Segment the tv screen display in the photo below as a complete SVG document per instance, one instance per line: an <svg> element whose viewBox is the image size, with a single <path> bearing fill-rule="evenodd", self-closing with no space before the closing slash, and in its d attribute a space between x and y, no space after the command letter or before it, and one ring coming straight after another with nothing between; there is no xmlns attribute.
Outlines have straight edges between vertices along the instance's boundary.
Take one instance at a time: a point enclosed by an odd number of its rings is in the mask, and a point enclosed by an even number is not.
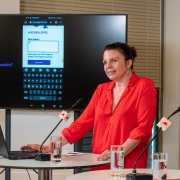
<svg viewBox="0 0 180 180"><path fill-rule="evenodd" d="M127 15L93 15L43 14L34 14L32 15L0 15L0 81L1 85L0 90L0 108L5 109L69 109L79 98L83 98L83 103L79 104L74 110L83 109L87 106L95 90L99 84L109 81L104 72L102 60L104 47L108 44L116 42L121 42L126 43L127 39Z"/></svg>

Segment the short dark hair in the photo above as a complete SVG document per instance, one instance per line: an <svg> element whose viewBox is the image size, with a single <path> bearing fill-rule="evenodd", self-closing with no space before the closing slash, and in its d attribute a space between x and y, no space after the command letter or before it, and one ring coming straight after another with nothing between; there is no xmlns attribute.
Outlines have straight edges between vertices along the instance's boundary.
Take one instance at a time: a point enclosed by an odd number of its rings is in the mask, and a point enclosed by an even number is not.
<svg viewBox="0 0 180 180"><path fill-rule="evenodd" d="M107 50L116 50L118 51L125 56L125 61L128 61L130 59L132 60L132 64L131 69L133 69L133 64L134 60L137 56L137 53L135 48L133 47L131 47L125 43L117 42L115 43L109 44L104 48L104 52Z"/></svg>

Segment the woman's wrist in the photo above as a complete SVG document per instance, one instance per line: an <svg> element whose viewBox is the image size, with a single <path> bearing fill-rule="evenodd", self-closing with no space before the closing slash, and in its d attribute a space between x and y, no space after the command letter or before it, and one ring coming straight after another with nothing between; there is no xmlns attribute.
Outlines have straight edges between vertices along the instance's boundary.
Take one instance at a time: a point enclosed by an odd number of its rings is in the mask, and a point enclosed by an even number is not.
<svg viewBox="0 0 180 180"><path fill-rule="evenodd" d="M42 146L42 151L43 153L47 153L50 152L51 147L51 143L50 143L47 145Z"/></svg>
<svg viewBox="0 0 180 180"><path fill-rule="evenodd" d="M66 139L63 134L59 135L62 137L62 146L63 146L69 143Z"/></svg>

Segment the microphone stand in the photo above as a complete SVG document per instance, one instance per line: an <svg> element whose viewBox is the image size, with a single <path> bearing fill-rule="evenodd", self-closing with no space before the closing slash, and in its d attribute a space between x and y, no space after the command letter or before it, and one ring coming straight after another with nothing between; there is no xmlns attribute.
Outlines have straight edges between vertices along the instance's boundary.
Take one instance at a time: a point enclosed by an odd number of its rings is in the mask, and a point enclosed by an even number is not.
<svg viewBox="0 0 180 180"><path fill-rule="evenodd" d="M136 168L136 164L146 150L154 139L156 138L160 131L161 131L162 127L160 128L159 128L155 135L148 144L142 152L136 161L134 165L134 170L133 168L132 174L127 174L126 176L127 180L152 180L152 174L144 174L146 173L140 174L142 173L138 174L137 175ZM178 109L171 114L167 119L168 119L175 114L180 111L180 107L178 107Z"/></svg>
<svg viewBox="0 0 180 180"><path fill-rule="evenodd" d="M38 153L35 157L35 160L42 161L50 161L50 154L48 154L42 153L42 147L43 145L50 136L62 121L64 119L62 118L59 122L50 133L46 138L41 145L40 149ZM82 98L80 99L73 105L72 106L67 112L68 114L70 110L75 107L75 106L83 101Z"/></svg>

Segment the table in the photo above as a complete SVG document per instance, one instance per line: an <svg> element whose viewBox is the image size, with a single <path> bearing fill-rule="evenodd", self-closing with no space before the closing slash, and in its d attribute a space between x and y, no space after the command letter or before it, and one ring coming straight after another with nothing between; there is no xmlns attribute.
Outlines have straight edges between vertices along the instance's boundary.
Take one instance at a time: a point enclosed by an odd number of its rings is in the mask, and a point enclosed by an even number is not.
<svg viewBox="0 0 180 180"><path fill-rule="evenodd" d="M111 178L110 174L110 170L100 170L98 171L93 171L81 173L73 175L70 176L65 179L66 180L95 180L99 179L97 180L117 180L119 179ZM180 180L180 170L176 170L168 169L167 172L167 176L168 180ZM147 173L152 174L152 169L136 169L137 171L137 173ZM132 173L132 169L124 169L124 174ZM123 178L124 180L127 178Z"/></svg>
<svg viewBox="0 0 180 180"><path fill-rule="evenodd" d="M4 158L0 159L0 167L6 168L23 169L38 169L38 180L52 180L52 170L55 169L69 169L93 167L101 166L110 164L110 162L108 161L97 161L96 159L98 155L99 154L85 153L83 155L71 156L66 157L62 157L62 162L58 163L54 163L50 161L37 161L33 159L25 160L9 160Z"/></svg>

